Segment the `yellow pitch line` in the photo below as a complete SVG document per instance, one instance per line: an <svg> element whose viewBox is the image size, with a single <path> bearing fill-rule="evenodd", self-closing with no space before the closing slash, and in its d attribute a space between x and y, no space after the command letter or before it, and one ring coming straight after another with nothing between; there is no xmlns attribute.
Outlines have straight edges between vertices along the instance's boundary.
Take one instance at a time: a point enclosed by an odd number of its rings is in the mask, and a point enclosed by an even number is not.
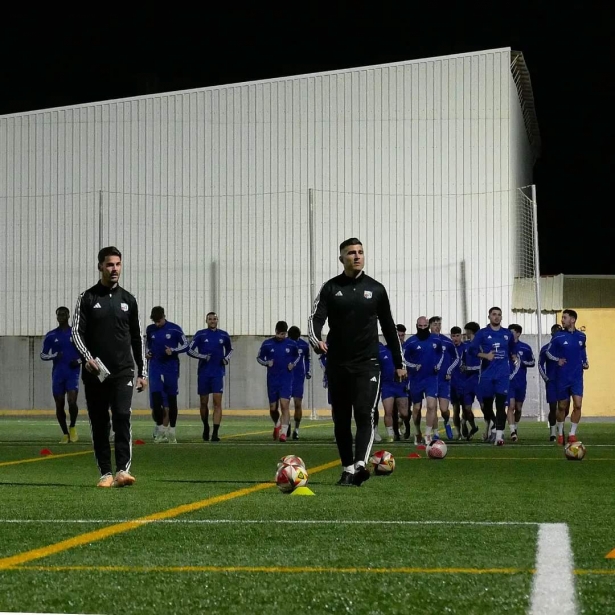
<svg viewBox="0 0 615 615"><path fill-rule="evenodd" d="M162 573L174 572L181 573L290 573L298 574L305 573L317 573L362 574L366 573L381 574L469 574L475 575L488 574L504 574L508 575L535 572L530 569L508 568L451 568L385 567L322 567L318 566L304 567L274 566L155 566L151 567L141 566L25 566L12 569L61 572L66 571L90 571L105 572Z"/></svg>
<svg viewBox="0 0 615 615"><path fill-rule="evenodd" d="M70 453L58 454L53 454L45 456L41 456L34 458L30 458L19 460L4 462L0 462L0 467L15 465L26 463L38 462L50 459L56 459L84 455L88 454L92 455L93 453L92 449L88 450L79 452Z"/></svg>
<svg viewBox="0 0 615 615"><path fill-rule="evenodd" d="M80 546L94 542L141 527L149 521L153 521L172 518L257 492L266 489L274 487L276 483L260 483L260 484L203 500L183 505L145 516L131 521L119 523L86 533L43 547L0 559L0 570L16 567L24 563L53 555ZM310 470L310 475L338 466L340 461L336 460L316 467Z"/></svg>
<svg viewBox="0 0 615 615"><path fill-rule="evenodd" d="M256 435L271 434L273 430L269 429L263 431L251 432L236 434L226 435L221 437L221 440L225 439L229 439L247 436ZM320 427L333 425L333 421L329 423L322 423L318 425L310 425L301 427L301 430Z"/></svg>

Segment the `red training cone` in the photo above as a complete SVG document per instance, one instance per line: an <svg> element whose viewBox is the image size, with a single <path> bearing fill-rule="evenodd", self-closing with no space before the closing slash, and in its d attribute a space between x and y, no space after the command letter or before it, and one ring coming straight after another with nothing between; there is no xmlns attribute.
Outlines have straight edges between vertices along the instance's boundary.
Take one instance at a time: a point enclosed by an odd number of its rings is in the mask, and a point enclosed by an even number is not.
<svg viewBox="0 0 615 615"><path fill-rule="evenodd" d="M47 448L45 448L40 451L40 455L45 456L51 455L53 454L51 450Z"/></svg>
<svg viewBox="0 0 615 615"><path fill-rule="evenodd" d="M135 441L134 439L134 444L137 445L144 445L145 443L145 441L141 439L136 439Z"/></svg>
<svg viewBox="0 0 615 615"><path fill-rule="evenodd" d="M415 459L421 458L421 456L417 453L413 452L408 455L408 458Z"/></svg>

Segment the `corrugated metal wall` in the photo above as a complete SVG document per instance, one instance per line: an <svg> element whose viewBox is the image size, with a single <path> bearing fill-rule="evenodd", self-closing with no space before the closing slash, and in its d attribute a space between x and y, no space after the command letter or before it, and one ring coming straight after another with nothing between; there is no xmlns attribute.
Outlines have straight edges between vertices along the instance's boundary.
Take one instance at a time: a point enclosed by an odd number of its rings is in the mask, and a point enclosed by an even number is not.
<svg viewBox="0 0 615 615"><path fill-rule="evenodd" d="M223 327L235 335L271 333L274 322L281 318L305 328L312 298L309 280L308 188L314 188L316 285L338 272L337 245L352 234L364 240L368 272L388 285L395 319L409 323L422 313L443 315L445 328L467 318L485 322L488 306L498 303L508 314L512 285L510 189L520 180L511 163L525 146L524 135L511 124L511 106L520 105L510 77L510 51L505 49L466 55L102 103L0 118L0 225L5 252L0 271L5 282L0 290L0 335L39 335L52 327L57 305L74 305L78 292L97 281L95 255L101 244L115 244L124 252L125 270L122 284L137 296L147 316L152 305L163 304L170 318L191 332L203 326L205 312L218 309ZM467 310L463 310L462 268L465 264Z"/></svg>

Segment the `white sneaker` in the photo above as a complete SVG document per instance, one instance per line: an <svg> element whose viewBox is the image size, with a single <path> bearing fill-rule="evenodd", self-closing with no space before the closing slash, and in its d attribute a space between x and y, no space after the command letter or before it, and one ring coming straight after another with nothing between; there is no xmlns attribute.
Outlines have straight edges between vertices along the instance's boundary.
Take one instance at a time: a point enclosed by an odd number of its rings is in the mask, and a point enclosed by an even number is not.
<svg viewBox="0 0 615 615"><path fill-rule="evenodd" d="M167 431L167 441L172 444L177 444L177 441L175 432L175 428L169 428Z"/></svg>
<svg viewBox="0 0 615 615"><path fill-rule="evenodd" d="M154 439L155 444L156 443L168 443L169 441L166 430L163 428L161 428L156 435Z"/></svg>
<svg viewBox="0 0 615 615"><path fill-rule="evenodd" d="M374 441L379 443L382 442L382 438L378 432L374 432Z"/></svg>

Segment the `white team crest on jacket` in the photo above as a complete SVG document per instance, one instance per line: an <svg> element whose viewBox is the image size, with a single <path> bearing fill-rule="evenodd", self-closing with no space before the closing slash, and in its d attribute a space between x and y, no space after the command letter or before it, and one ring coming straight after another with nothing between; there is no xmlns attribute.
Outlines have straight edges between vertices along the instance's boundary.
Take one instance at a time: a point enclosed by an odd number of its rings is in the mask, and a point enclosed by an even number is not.
<svg viewBox="0 0 615 615"><path fill-rule="evenodd" d="M128 312L128 304L126 303L121 303L120 306L122 311Z"/></svg>
<svg viewBox="0 0 615 615"><path fill-rule="evenodd" d="M286 353L290 353L290 348L287 347L286 349Z"/></svg>
<svg viewBox="0 0 615 615"><path fill-rule="evenodd" d="M371 299L372 297L372 291L364 291L364 297L367 299Z"/></svg>
<svg viewBox="0 0 615 615"><path fill-rule="evenodd" d="M170 339L171 337L171 336L168 332L165 337L167 338L165 339Z"/></svg>

